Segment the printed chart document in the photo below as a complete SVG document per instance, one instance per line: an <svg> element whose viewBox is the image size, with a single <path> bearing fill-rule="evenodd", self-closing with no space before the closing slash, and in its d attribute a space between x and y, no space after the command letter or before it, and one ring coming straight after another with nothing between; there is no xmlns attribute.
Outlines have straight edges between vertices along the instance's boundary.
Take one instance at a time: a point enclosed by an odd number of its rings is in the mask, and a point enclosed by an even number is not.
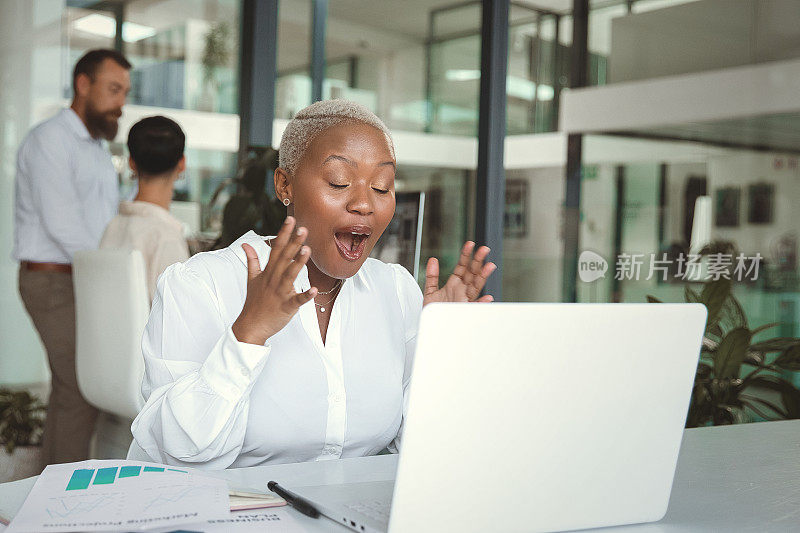
<svg viewBox="0 0 800 533"><path fill-rule="evenodd" d="M131 531L228 518L230 514L227 482L192 470L136 461L123 461L91 460L75 463L49 465L44 470L5 533L25 533L91 531Z"/></svg>
<svg viewBox="0 0 800 533"><path fill-rule="evenodd" d="M246 511L239 511L231 513L229 517L200 523L187 524L180 527L180 533L267 533L271 532L280 533L303 533L307 531L290 513L286 508L273 509L275 508ZM174 526L152 530L152 533L176 533Z"/></svg>

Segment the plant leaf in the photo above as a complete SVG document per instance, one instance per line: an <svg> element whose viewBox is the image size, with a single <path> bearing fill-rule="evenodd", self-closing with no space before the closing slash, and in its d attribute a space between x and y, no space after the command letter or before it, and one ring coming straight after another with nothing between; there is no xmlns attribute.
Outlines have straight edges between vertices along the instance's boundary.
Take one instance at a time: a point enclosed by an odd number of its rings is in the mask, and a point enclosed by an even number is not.
<svg viewBox="0 0 800 533"><path fill-rule="evenodd" d="M785 370L794 371L800 371L800 345L794 345L785 350L774 362L773 364Z"/></svg>
<svg viewBox="0 0 800 533"><path fill-rule="evenodd" d="M751 335L749 330L745 328L736 328L727 334L722 340L714 355L714 369L715 375L719 378L737 378L739 374L740 368L746 356L750 343Z"/></svg>
<svg viewBox="0 0 800 533"><path fill-rule="evenodd" d="M655 297L651 295L647 295L647 297L646 298L648 303L663 303L662 301Z"/></svg>
<svg viewBox="0 0 800 533"><path fill-rule="evenodd" d="M750 348L751 351L768 352L784 351L794 346L800 346L800 339L791 337L778 337L753 344Z"/></svg>
<svg viewBox="0 0 800 533"><path fill-rule="evenodd" d="M684 298L687 303L702 303L698 294L687 284L684 289Z"/></svg>
<svg viewBox="0 0 800 533"><path fill-rule="evenodd" d="M743 402L765 419L770 420L769 416L766 416L752 405L754 401L765 406L775 413L782 419L788 418L788 413L773 403L758 397L746 395L741 395L740 398Z"/></svg>
<svg viewBox="0 0 800 533"><path fill-rule="evenodd" d="M730 330L739 327L748 327L747 320L744 311L737 299L733 295L730 291L729 297L725 299L720 313L718 323L726 327L723 329Z"/></svg>
<svg viewBox="0 0 800 533"><path fill-rule="evenodd" d="M719 322L720 314L726 301L731 294L731 282L729 279L721 278L717 280L707 282L700 296L701 302L705 304L708 309L707 329Z"/></svg>
<svg viewBox="0 0 800 533"><path fill-rule="evenodd" d="M752 387L768 389L780 393L788 418L793 419L800 418L800 391L787 381L776 376L761 375L750 380L747 386L748 388Z"/></svg>
<svg viewBox="0 0 800 533"><path fill-rule="evenodd" d="M752 329L752 334L754 338L757 334L762 332L766 330L780 325L780 323L769 323L758 327L753 330Z"/></svg>

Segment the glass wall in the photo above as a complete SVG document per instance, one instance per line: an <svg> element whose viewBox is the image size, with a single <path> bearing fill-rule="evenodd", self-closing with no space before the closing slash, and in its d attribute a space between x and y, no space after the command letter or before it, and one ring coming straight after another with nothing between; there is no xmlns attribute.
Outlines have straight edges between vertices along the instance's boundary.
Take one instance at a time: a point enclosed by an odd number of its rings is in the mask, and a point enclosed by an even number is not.
<svg viewBox="0 0 800 533"><path fill-rule="evenodd" d="M289 119L298 111L311 103L310 57L311 53L311 0L280 0L278 10L279 17L278 30L277 65L277 77L275 91L275 117L279 119Z"/></svg>
<svg viewBox="0 0 800 533"><path fill-rule="evenodd" d="M785 96L786 79L797 75L800 52L800 33L792 22L800 15L800 6L791 1L725 3L708 0L690 2L642 0L628 6L611 5L591 12L589 41L607 49L607 88L601 93L587 89L580 92L598 108L593 133L604 128L614 136L595 134L583 136L579 260L576 284L579 302L705 302L710 310L705 345L698 372L689 423L700 425L773 419L795 416L798 393L786 383L800 384L794 365L789 363L800 328L800 266L798 262L798 236L800 111L795 98ZM735 345L741 356L730 370L715 366L722 350ZM710 417L695 410L704 401ZM734 331L745 336L741 344L734 343ZM640 102L650 110L638 113Z"/></svg>
<svg viewBox="0 0 800 533"><path fill-rule="evenodd" d="M481 10L480 1L459 4L438 0L420 2L400 16L387 4L357 2L353 0L330 0L326 28L326 78L323 84L323 99L346 98L359 102L376 112L395 130L474 136L477 131L480 70L480 30ZM510 11L509 69L508 88L508 130L510 134L554 131L557 127L556 106L560 90L567 85L570 33L569 14L532 8L526 4L513 2ZM276 89L276 118L288 118L310 103L311 0L283 1L279 5L278 83Z"/></svg>
<svg viewBox="0 0 800 533"><path fill-rule="evenodd" d="M104 4L112 10L72 6L87 6L86 2L68 2L63 17L63 39L67 47L66 66L74 65L78 58L90 48L115 48L117 19L122 19L121 49L134 66L131 73L132 88L128 103L136 105L226 113L237 113L239 38L239 0L183 0L135 1ZM64 97L71 97L71 83L64 83Z"/></svg>
<svg viewBox="0 0 800 533"><path fill-rule="evenodd" d="M719 109L720 119L673 123L656 123L611 139L596 135L584 136L580 251L591 250L608 259L609 269L605 277L587 282L577 279L579 301L645 301L648 294L667 301L683 301L686 284L698 290L705 281L734 276L733 290L751 324L778 322L783 333L794 336L800 317L796 316L794 299L798 289L796 211L800 201L800 190L795 190L797 169L797 112L735 118L736 109ZM590 11L590 43L608 53L609 83L685 74L697 74L778 58L770 35L784 27L783 18L800 12L795 2L781 1L767 3L739 2L721 16L719 3L714 1L636 0L629 14L626 6L612 4ZM785 34L780 56L787 61L800 56L800 34L795 29ZM686 265L685 260L702 252L717 252L727 264ZM765 80L762 92L751 99L763 104L778 96ZM706 49L707 53L683 55L679 48L687 46ZM715 101L715 93L699 94L693 100ZM657 84L646 90L659 91ZM763 36L753 40L756 30ZM638 46L629 46L635 37Z"/></svg>
<svg viewBox="0 0 800 533"><path fill-rule="evenodd" d="M800 193L797 186L800 169L797 153L781 151L760 152L743 148L618 138L613 143L628 155L615 162L588 166L595 177L583 180L582 226L581 239L582 250L590 250L608 259L609 270L603 279L578 282L580 301L644 302L649 294L668 301L683 301L685 284L698 284L723 276L707 263L698 264L696 273L688 262L688 256L698 254L708 244L720 246L725 260L724 277L734 277L733 291L742 303L745 314L756 324L776 322L792 337L800 320L790 308L800 289L797 259L797 229L800 225L797 215ZM662 148L663 159L636 161L644 142L651 148ZM737 272L739 254L746 259L745 270ZM601 137L587 137L586 143L603 142ZM758 259L758 273L751 267L750 258ZM595 232L595 227L609 227L613 231ZM731 246L723 250L722 243Z"/></svg>
<svg viewBox="0 0 800 533"><path fill-rule="evenodd" d="M18 263L10 256L14 241L13 214L14 187L17 149L31 126L40 120L41 114L52 114L57 108L62 95L62 85L65 60L60 47L62 6L62 0L35 0L27 2L0 2L0 83L4 89L0 93L0 251L0 369L0 384L16 386L41 384L41 393L46 394L49 377L43 348L19 297L17 286Z"/></svg>
<svg viewBox="0 0 800 533"><path fill-rule="evenodd" d="M417 278L418 282L423 283L427 258L438 257L440 264L440 277L443 284L453 270L459 258L461 246L470 236L474 213L475 174L473 170L446 168L425 167L412 165L398 165L396 180L396 189L398 193L413 192L424 192L424 208L422 220L421 251Z"/></svg>
<svg viewBox="0 0 800 533"><path fill-rule="evenodd" d="M224 191L219 202L212 204L211 199L217 187L236 172L236 137L213 143L196 144L206 128L216 129L221 121L235 121L238 113L239 44L240 0L164 0L152 1L134 0L127 2L105 4L109 10L81 8L87 3L68 1L63 15L62 40L67 46L65 65L70 69L81 55L91 48L120 46L131 63L131 91L122 121L127 126L146 115L163 114L181 124L187 135L187 170L176 186L173 213L184 221L195 236L212 238L220 229L221 205L229 191ZM123 197L133 197L136 185L127 166L125 142L128 127L122 127L111 148L120 177ZM68 69L64 76L62 94L71 99L71 80ZM122 39L117 39L116 30L118 19L122 28Z"/></svg>
<svg viewBox="0 0 800 533"><path fill-rule="evenodd" d="M509 13L510 20L507 82L507 131L509 135L527 133L554 131L557 125L555 112L558 93L567 82L569 53L565 46L556 43L562 15L512 2ZM481 3L475 2L440 9L431 13L430 56L429 79L427 87L430 110L428 132L461 135L477 135L480 82L480 68L481 40L480 35ZM464 23L469 19L473 24Z"/></svg>
<svg viewBox="0 0 800 533"><path fill-rule="evenodd" d="M564 194L563 167L561 165L506 170L506 193L502 266L503 301L525 301L558 302L562 300L563 240L563 229L562 225Z"/></svg>
<svg viewBox="0 0 800 533"><path fill-rule="evenodd" d="M126 23L152 29L153 34L131 42L125 42L124 51L134 65L132 80L133 89L131 103L142 105L234 114L238 112L239 16L240 7L238 0L226 0L142 3L129 2L124 13ZM175 20L169 20L170 11L175 13ZM143 35L151 32L142 30Z"/></svg>

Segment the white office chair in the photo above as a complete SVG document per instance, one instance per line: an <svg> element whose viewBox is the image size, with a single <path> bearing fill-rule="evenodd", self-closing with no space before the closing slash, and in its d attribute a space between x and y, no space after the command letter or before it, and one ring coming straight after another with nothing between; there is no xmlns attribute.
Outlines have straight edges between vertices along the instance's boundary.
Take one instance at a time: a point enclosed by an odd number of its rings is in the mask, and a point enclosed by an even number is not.
<svg viewBox="0 0 800 533"><path fill-rule="evenodd" d="M144 368L140 341L149 315L149 299L146 286L144 261L140 252L135 250L97 250L77 252L72 260L76 310L76 369L79 389L88 402L101 410L126 419L134 419L144 404L140 389Z"/></svg>

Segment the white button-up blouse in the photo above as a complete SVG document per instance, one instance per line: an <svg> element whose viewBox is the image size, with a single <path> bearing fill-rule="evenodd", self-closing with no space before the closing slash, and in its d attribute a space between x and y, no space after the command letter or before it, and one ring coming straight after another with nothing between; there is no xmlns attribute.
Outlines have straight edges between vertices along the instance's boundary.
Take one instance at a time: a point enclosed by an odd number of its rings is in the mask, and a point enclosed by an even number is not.
<svg viewBox="0 0 800 533"><path fill-rule="evenodd" d="M302 306L286 327L261 346L239 342L230 330L245 301L247 277L246 258L241 243L253 245L264 268L271 250L262 237L250 231L226 249L198 254L184 263L173 264L162 274L142 341L145 369L142 391L147 402L131 427L136 442L154 461L218 469L363 456L377 453L387 446L394 452L398 447L422 301L422 293L412 276L401 266L367 259L355 276L344 281L331 312L325 345L322 341L313 300ZM305 266L294 283L297 292L310 288Z"/></svg>

